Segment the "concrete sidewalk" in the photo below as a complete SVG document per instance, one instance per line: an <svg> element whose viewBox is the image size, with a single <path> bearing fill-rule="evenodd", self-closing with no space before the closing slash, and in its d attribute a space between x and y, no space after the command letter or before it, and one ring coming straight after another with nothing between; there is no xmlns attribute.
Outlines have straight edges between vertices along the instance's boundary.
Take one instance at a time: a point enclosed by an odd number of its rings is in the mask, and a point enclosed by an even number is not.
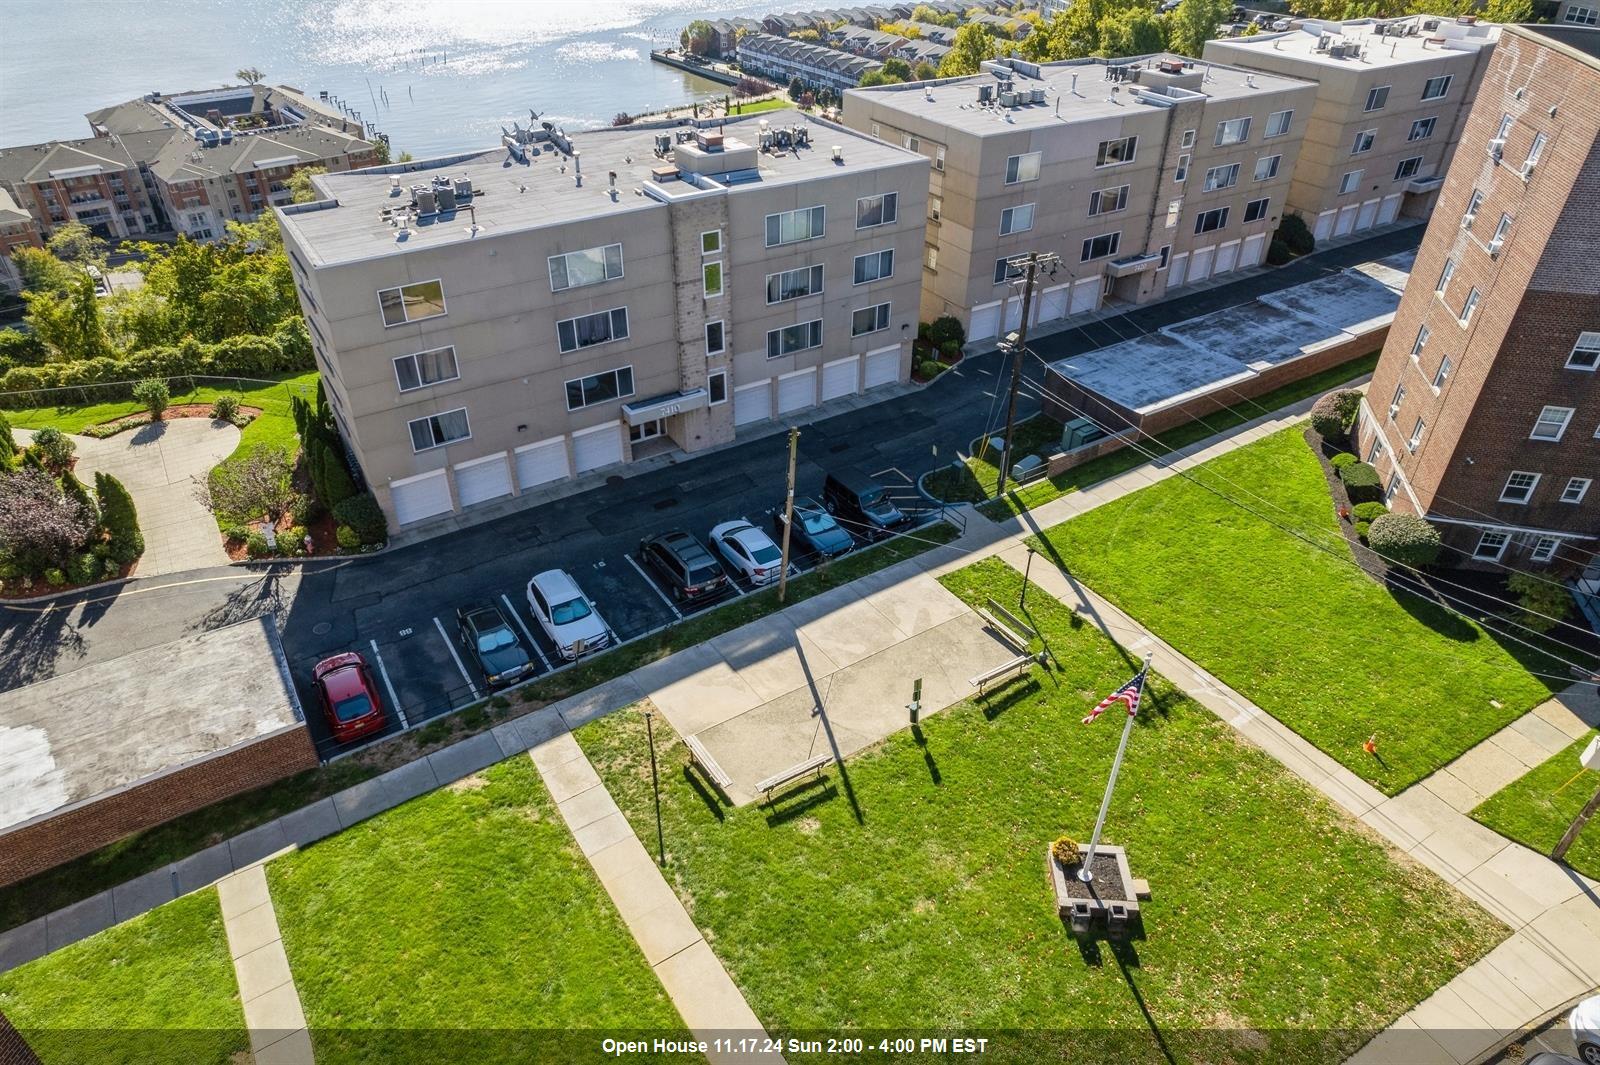
<svg viewBox="0 0 1600 1065"><path fill-rule="evenodd" d="M313 1065L313 1049L302 1006L285 951L262 863L255 863L218 881L217 887L225 930L256 1065Z"/></svg>

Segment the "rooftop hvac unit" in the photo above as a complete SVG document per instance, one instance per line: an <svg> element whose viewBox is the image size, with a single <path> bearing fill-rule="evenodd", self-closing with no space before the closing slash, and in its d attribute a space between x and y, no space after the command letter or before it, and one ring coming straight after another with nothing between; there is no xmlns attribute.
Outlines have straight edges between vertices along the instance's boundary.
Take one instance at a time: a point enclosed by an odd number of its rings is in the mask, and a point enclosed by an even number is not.
<svg viewBox="0 0 1600 1065"><path fill-rule="evenodd" d="M1009 90L1005 90L1000 93L999 102L1003 107L1009 108L1016 107L1020 102L1018 93Z"/></svg>
<svg viewBox="0 0 1600 1065"><path fill-rule="evenodd" d="M473 195L473 189L471 179L464 175L457 177L454 181L454 192L458 201L468 199Z"/></svg>
<svg viewBox="0 0 1600 1065"><path fill-rule="evenodd" d="M433 189L438 210L442 212L455 210L456 204L456 198L453 185L445 184Z"/></svg>
<svg viewBox="0 0 1600 1065"><path fill-rule="evenodd" d="M1046 93L1044 88L1040 87L1030 89L1030 97L1031 103L1038 104L1045 102Z"/></svg>
<svg viewBox="0 0 1600 1065"><path fill-rule="evenodd" d="M981 104L986 104L992 101L994 92L994 85L986 83L978 85L978 102Z"/></svg>
<svg viewBox="0 0 1600 1065"><path fill-rule="evenodd" d="M415 195L414 203L420 216L437 213L437 201L432 187L419 185L412 188Z"/></svg>
<svg viewBox="0 0 1600 1065"><path fill-rule="evenodd" d="M1319 52L1328 52L1334 38L1330 35L1319 35L1315 48Z"/></svg>
<svg viewBox="0 0 1600 1065"><path fill-rule="evenodd" d="M1064 426L1061 441L1062 450L1069 451L1100 439L1108 435L1095 422L1088 418L1077 418L1067 422Z"/></svg>
<svg viewBox="0 0 1600 1065"><path fill-rule="evenodd" d="M654 137L655 145L655 153L659 156L664 155L672 149L672 138L670 134L659 134Z"/></svg>

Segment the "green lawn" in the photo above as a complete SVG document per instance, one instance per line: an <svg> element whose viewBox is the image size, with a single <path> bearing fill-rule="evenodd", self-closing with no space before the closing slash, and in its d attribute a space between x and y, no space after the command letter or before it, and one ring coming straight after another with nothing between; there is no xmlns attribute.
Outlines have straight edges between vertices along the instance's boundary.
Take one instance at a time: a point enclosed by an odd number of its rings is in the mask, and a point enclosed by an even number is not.
<svg viewBox="0 0 1600 1065"><path fill-rule="evenodd" d="M1198 466L1193 476L1216 491L1176 476L1045 531L1042 561L1058 559L1078 578L1363 778L1391 795L1441 767L1564 685L1530 675L1529 668L1564 676L1566 670L1514 643L1500 644L1480 627L1415 596L1389 593L1356 568L1339 531L1321 466L1296 426ZM1303 530L1323 551L1214 493L1238 499L1277 522ZM1377 732L1379 759L1364 753L1360 745Z"/></svg>
<svg viewBox="0 0 1600 1065"><path fill-rule="evenodd" d="M530 758L516 757L449 787L431 793L268 865L269 885L320 1063L512 1059L529 1048L531 1030L606 1030L681 1030L679 1017L565 827ZM572 1049L594 1050L598 1040L578 1032Z"/></svg>
<svg viewBox="0 0 1600 1065"><path fill-rule="evenodd" d="M24 1035L46 1065L94 1065L171 1063L175 1065L226 1065L248 1055L249 1044L216 892L211 888L183 897L0 976L0 1010Z"/></svg>
<svg viewBox="0 0 1600 1065"><path fill-rule="evenodd" d="M1378 358L1377 351L1259 396L1251 403L1231 407L1138 441L1139 448L1129 447L1077 466L1056 476L1035 481L1020 489L1008 490L1004 499L993 499L978 509L991 520L1000 521L1149 462L1148 451L1162 456L1217 434L1371 372ZM951 502L981 502L991 499L998 483L998 470L994 462L971 458L963 471L950 466L930 476L927 487L937 496ZM1059 445L1061 426L1041 416L1020 425L1015 446L1019 457L1031 453L1050 455ZM1049 423L1032 429L1035 422Z"/></svg>
<svg viewBox="0 0 1600 1065"><path fill-rule="evenodd" d="M1390 858L1384 847L1268 757L1239 741L1227 726L1158 680L1131 746L1105 837L1130 848L1134 875L1149 878L1155 897L1145 908L1146 937L1123 949L1080 952L1057 918L1045 878L1044 847L1062 831L1087 839L1119 732L1115 716L1087 728L1078 722L1088 707L1131 675L1134 659L1035 589L1027 607L1059 664L1054 670L927 718L919 734L903 732L829 772L832 788L781 798L774 813L759 805L713 811L687 775L685 748L658 726L662 812L670 878L761 1020L779 1033L857 1029L983 1029L1011 1047L1010 1060L1162 1060L1157 1037L1173 1049L1168 1061L1335 1061L1492 947L1506 931L1422 869ZM584 726L576 736L642 839L654 840L655 826L641 715L627 710ZM968 602L1018 599L1019 575L993 558L942 579ZM1051 1033L1076 1049L1046 1054ZM1025 1048L1015 1039L1018 1029L1033 1030Z"/></svg>
<svg viewBox="0 0 1600 1065"><path fill-rule="evenodd" d="M1488 827L1547 856L1600 785L1600 775L1589 770L1574 778L1582 770L1577 756L1598 733L1592 732L1485 801L1471 815ZM1566 863L1591 878L1600 878L1600 817L1594 817L1579 835L1566 855Z"/></svg>
<svg viewBox="0 0 1600 1065"><path fill-rule="evenodd" d="M791 108L796 106L793 101L783 97L779 97L746 103L734 103L732 114L738 116Z"/></svg>

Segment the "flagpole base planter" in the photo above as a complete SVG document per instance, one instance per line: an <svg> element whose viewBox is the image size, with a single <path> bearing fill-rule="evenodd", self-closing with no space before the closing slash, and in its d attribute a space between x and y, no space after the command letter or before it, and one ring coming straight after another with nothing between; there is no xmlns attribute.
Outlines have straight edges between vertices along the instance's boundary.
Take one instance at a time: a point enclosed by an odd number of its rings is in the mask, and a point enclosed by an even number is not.
<svg viewBox="0 0 1600 1065"><path fill-rule="evenodd" d="M1143 930L1140 903L1150 897L1148 883L1132 876L1124 848L1102 844L1097 848L1092 869L1093 879L1087 882L1080 879L1081 865L1064 866L1046 847L1046 862L1060 918L1076 936L1085 937L1101 932L1115 940Z"/></svg>

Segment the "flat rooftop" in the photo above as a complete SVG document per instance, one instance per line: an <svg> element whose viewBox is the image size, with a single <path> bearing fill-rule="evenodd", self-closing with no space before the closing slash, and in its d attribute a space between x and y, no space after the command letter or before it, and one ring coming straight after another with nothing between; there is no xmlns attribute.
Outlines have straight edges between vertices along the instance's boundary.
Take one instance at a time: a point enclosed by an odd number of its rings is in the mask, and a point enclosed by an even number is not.
<svg viewBox="0 0 1600 1065"><path fill-rule="evenodd" d="M1218 43L1286 54L1317 66L1373 69L1436 61L1442 53L1473 53L1498 41L1501 28L1498 24L1483 22L1467 24L1446 16L1409 16L1404 18L1383 20L1364 19L1341 22L1314 20L1299 21L1288 31L1222 39Z"/></svg>
<svg viewBox="0 0 1600 1065"><path fill-rule="evenodd" d="M184 638L0 694L0 833L144 780L199 762L233 748L302 726L303 720L269 617Z"/></svg>
<svg viewBox="0 0 1600 1065"><path fill-rule="evenodd" d="M1050 367L1087 390L1143 416L1249 379L1262 371L1343 342L1391 321L1400 299L1400 290L1372 275L1379 272L1386 280L1403 279L1415 255L1409 252L1288 288L1254 301L1180 323L1144 337L1058 360Z"/></svg>
<svg viewBox="0 0 1600 1065"><path fill-rule="evenodd" d="M1563 45L1587 56L1592 60L1600 60L1600 27L1590 27L1562 24L1521 25L1517 27L1523 33ZM1592 65L1600 66L1600 61Z"/></svg>
<svg viewBox="0 0 1600 1065"><path fill-rule="evenodd" d="M773 130L805 126L810 145L755 152L756 167L695 184L689 181L655 182L652 171L673 162L656 155L657 137L694 127L664 124L575 132L567 138L577 160L548 138L525 146L518 160L507 147L319 176L313 180L325 200L279 209L283 225L321 266L554 226L612 214L651 209L669 201L719 189L735 194L749 188L796 184L925 158L801 112L787 109L731 120L705 132L723 132L726 153L733 159L758 146L763 118ZM428 183L433 177L468 178L472 184L471 212L462 207L418 220L402 242L383 212L409 202L411 185ZM834 145L842 148L841 162L831 158ZM616 173L615 196L608 175Z"/></svg>
<svg viewBox="0 0 1600 1065"><path fill-rule="evenodd" d="M1163 86L1152 77L1149 81L1133 80L1163 61L1184 63L1193 87L1176 89L1179 98L1193 99L1192 92L1221 101L1309 86L1311 82L1163 53L1110 61L1098 57L1043 64L1016 63L1007 75L988 70L962 78L852 89L845 97L871 94L874 103L983 136L1122 116L1142 108L1160 106L1149 100L1163 94ZM980 87L988 86L995 95L1002 76L1010 78L1015 90L1030 95L1033 89L1044 89L1044 102L1008 107L980 105ZM1124 71L1134 76L1113 81L1114 71Z"/></svg>

